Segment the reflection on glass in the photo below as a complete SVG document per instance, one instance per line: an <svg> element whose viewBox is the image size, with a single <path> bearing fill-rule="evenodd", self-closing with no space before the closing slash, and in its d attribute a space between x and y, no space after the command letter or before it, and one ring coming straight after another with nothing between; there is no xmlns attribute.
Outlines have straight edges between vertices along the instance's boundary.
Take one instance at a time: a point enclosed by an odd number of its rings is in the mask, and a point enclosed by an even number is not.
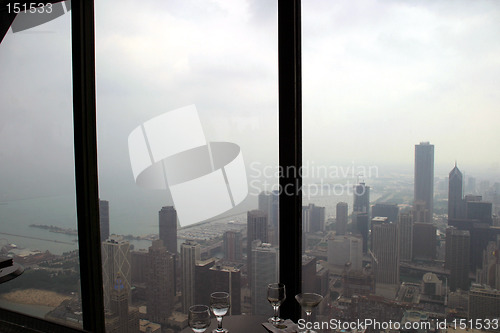
<svg viewBox="0 0 500 333"><path fill-rule="evenodd" d="M58 322L65 325L81 328L81 311L78 243L76 225L72 105L71 22L67 4L63 2L49 6L55 15L49 19L43 13L48 7L39 7L30 13L21 12L16 17L11 28L7 30L0 45L0 209L0 256L8 257L25 268L25 272L18 277L0 285L0 306L17 312ZM18 4L11 3L13 12Z"/></svg>
<svg viewBox="0 0 500 333"><path fill-rule="evenodd" d="M277 171L277 1L223 1L202 3L190 0L154 1L147 4L130 2L126 4L113 0L96 3L96 82L100 200L108 202L109 234L101 238L106 244L103 267L107 311L111 314L112 283L120 271L126 289L130 288L128 300L130 309L146 306L148 325L157 324L179 330L186 328L189 308L197 304L210 304L210 293L228 290L231 304L227 315L258 314L270 316L272 312L267 301L267 285L277 280L278 231L277 195L272 194L278 181ZM258 225L259 230L252 229L254 214ZM266 203L259 199L259 193L266 193ZM124 26L123 17L135 17ZM258 209L263 211L261 215L250 213Z"/></svg>

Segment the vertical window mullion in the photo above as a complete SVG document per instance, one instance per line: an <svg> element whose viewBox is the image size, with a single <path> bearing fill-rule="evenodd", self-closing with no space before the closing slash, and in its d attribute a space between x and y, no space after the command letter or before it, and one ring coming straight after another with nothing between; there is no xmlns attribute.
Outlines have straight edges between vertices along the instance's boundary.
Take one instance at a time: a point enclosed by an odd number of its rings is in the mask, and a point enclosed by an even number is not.
<svg viewBox="0 0 500 333"><path fill-rule="evenodd" d="M105 332L102 281L101 253L99 219L97 154L96 119L95 74L94 4L93 0L86 1L73 1L72 6L72 50L73 72L73 99L75 168L78 232L80 261L81 293L83 316L83 326L85 330L95 332Z"/></svg>
<svg viewBox="0 0 500 333"><path fill-rule="evenodd" d="M279 215L280 261L279 265L280 281L285 284L287 289L288 299L281 307L281 316L296 321L300 318L301 313L299 304L295 301L294 296L301 292L302 270L301 260L302 244L301 212L302 200L300 169L302 164L302 122L301 113L302 109L301 82L301 19L300 0L278 0L278 30L279 78L279 162L281 173L280 178Z"/></svg>

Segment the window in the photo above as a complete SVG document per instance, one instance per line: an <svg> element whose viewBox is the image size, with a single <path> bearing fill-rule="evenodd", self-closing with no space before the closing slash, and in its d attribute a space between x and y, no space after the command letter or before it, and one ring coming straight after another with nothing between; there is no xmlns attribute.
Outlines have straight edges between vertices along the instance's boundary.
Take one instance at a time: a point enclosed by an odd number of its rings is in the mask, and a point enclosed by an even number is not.
<svg viewBox="0 0 500 333"><path fill-rule="evenodd" d="M93 104L95 100L93 72L94 71L93 52L94 47L92 18L93 14L93 3L79 3L73 5L72 12L73 24L72 28L73 40L72 50L73 62L73 70L75 153L76 196L77 206L79 242L83 316L84 328L88 330L98 330L104 327L103 317L105 313L94 309L103 309L102 300L100 296L102 289L100 282L101 269L94 264L99 261L101 247L98 241L100 232L99 228L97 180L96 178L97 166L95 138L96 138L96 124L94 120ZM293 137L289 134L280 134L281 149L280 159L293 156L293 151L300 152L296 145L298 141L294 136L295 144L291 145L292 149L287 151L283 148L290 149L290 144L283 144L284 139ZM295 97L289 105L295 110L294 115L299 115L296 98L300 98L296 86L288 85L289 92L284 92L284 83L280 88L282 97L288 94ZM298 17L298 7L293 11L289 11L290 19L286 19L287 23L295 24ZM283 59L287 59L286 52L294 47L298 49L298 44L293 42L289 45L281 46ZM295 220L292 225L298 221L299 215L281 208L281 215L286 217L290 214ZM297 74L295 58L287 70L288 75ZM284 125L286 111L280 115L280 127L288 131ZM273 104L274 96L259 102L269 106ZM285 18L284 11L285 5L280 6L280 17ZM286 98L281 98L280 105L284 110ZM290 264L286 270L281 269L282 273L294 269ZM284 184L291 183L298 185L291 179L286 179ZM274 157L270 157L270 164L275 163ZM122 280L116 279L118 288ZM271 87L276 84L271 77ZM295 243L296 232L291 239ZM294 290L293 284L289 284L290 290ZM290 117L286 122L293 124ZM254 86L248 89L261 89ZM298 194L292 197L297 199ZM284 34L285 29L279 33ZM292 33L298 30L291 30Z"/></svg>

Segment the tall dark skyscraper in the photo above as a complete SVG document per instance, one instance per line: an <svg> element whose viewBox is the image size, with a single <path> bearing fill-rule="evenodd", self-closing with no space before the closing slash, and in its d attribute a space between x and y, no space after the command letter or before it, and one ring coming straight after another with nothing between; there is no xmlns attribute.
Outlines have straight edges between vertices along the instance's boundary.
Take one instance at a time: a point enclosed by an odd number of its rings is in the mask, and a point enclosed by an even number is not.
<svg viewBox="0 0 500 333"><path fill-rule="evenodd" d="M103 242L108 239L110 234L109 213L109 201L103 200L99 200L99 210L100 228L100 232L101 242Z"/></svg>
<svg viewBox="0 0 500 333"><path fill-rule="evenodd" d="M364 182L360 182L359 184L354 187L353 213L354 212L368 213L368 217L369 219L370 211L369 213L370 205L370 187L366 186Z"/></svg>
<svg viewBox="0 0 500 333"><path fill-rule="evenodd" d="M348 215L348 204L345 202L338 202L336 206L336 234L339 235L345 235L347 229Z"/></svg>
<svg viewBox="0 0 500 333"><path fill-rule="evenodd" d="M166 325L168 321L168 317L172 314L175 294L175 271L174 266L175 264L174 255L168 252L161 240L154 240L151 247L149 247L148 260L146 279L146 284L147 312L149 320L161 324Z"/></svg>
<svg viewBox="0 0 500 333"><path fill-rule="evenodd" d="M369 226L369 222L368 213L354 212L352 216L353 216L353 223L355 227L356 233L362 236L363 242L363 253L367 253L368 248Z"/></svg>
<svg viewBox="0 0 500 333"><path fill-rule="evenodd" d="M159 237L163 242L164 245L171 254L177 254L177 212L173 206L167 206L162 208L159 212Z"/></svg>
<svg viewBox="0 0 500 333"><path fill-rule="evenodd" d="M449 287L453 291L458 290L456 289L468 290L470 285L469 276L470 235L469 231L463 230L459 230L453 227L446 228L446 243L445 266L450 269Z"/></svg>
<svg viewBox="0 0 500 333"><path fill-rule="evenodd" d="M415 222L413 225L413 236L412 245L413 247L412 251L413 259L430 260L434 260L436 257L436 248L437 244L436 235L436 226L431 223Z"/></svg>
<svg viewBox="0 0 500 333"><path fill-rule="evenodd" d="M252 241L259 240L263 243L268 243L268 232L267 215L263 211L257 210L252 210L247 213L247 260L248 278L250 283L252 278Z"/></svg>
<svg viewBox="0 0 500 333"><path fill-rule="evenodd" d="M463 189L463 176L455 163L455 167L450 171L449 176L448 206L448 219L460 218L464 218L464 212Z"/></svg>
<svg viewBox="0 0 500 333"><path fill-rule="evenodd" d="M416 202L420 201L424 203L429 212L431 221L432 221L433 211L434 162L434 145L432 145L428 142L422 142L418 145L415 145L415 152L414 197L414 201ZM428 222L426 221L415 221L418 222Z"/></svg>

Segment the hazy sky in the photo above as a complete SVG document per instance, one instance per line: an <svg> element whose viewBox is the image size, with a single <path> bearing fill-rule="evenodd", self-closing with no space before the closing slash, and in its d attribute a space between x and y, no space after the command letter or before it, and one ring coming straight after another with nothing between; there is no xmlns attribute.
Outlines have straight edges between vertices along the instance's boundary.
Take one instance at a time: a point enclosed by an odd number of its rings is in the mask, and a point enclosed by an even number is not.
<svg viewBox="0 0 500 333"><path fill-rule="evenodd" d="M500 77L500 3L496 1L375 1L306 0L302 5L304 159L319 165L399 165L412 172L414 144L424 140L435 144L436 174L446 174L456 160L463 170L480 178L483 170L497 177L500 173L499 132ZM96 61L100 188L102 197L128 206L133 200L148 202L156 208L167 202L157 193L135 187L128 156L127 137L134 128L160 114L190 104L196 104L208 141L231 141L240 145L249 171L252 165L277 165L277 23L276 0L172 0L122 1L96 1ZM0 150L2 187L22 184L24 196L71 188L73 180L72 160L70 14L26 32L7 35L0 47ZM13 197L11 192L1 191L0 201Z"/></svg>

